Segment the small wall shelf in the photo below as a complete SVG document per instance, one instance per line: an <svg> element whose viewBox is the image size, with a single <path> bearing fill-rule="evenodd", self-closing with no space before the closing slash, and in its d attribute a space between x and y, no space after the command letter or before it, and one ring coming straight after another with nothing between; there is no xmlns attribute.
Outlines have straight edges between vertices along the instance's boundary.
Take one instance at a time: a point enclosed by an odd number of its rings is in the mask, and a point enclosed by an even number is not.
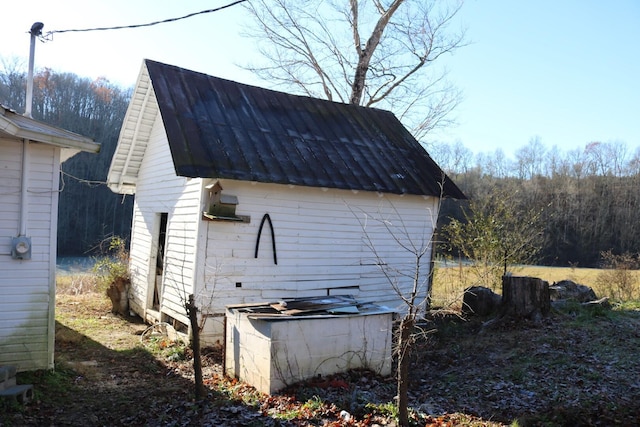
<svg viewBox="0 0 640 427"><path fill-rule="evenodd" d="M226 216L216 215L210 214L206 212L203 212L203 219L210 221L224 221L231 222L250 223L250 216L242 215Z"/></svg>

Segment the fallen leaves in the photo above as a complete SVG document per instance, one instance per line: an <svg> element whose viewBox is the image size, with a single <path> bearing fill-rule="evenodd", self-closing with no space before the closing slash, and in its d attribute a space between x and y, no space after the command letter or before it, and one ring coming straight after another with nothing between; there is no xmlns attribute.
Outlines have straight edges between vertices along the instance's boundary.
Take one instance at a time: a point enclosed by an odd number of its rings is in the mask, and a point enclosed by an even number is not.
<svg viewBox="0 0 640 427"><path fill-rule="evenodd" d="M55 384L44 374L34 377L38 400L1 420L8 425L135 425L158 426L215 425L366 427L395 426L393 405L396 388L394 379L381 377L367 371L354 371L310 380L294 385L273 397L259 393L249 385L224 376L221 369L222 351L204 350L203 372L208 395L201 403L192 399L193 375L191 360L175 360L153 355L140 346L131 324L124 319L105 314L109 307L91 306L84 295L81 305L68 296L60 311L69 321L58 328L64 338L57 343ZM430 326L438 330L429 340L417 342L411 370L410 402L413 425L421 427L465 426L469 427L504 426L517 419L521 425L634 425L640 417L640 359L636 356L640 341L640 313L632 311L584 321L568 316L553 315L541 325L507 323L489 333L479 334L479 322L442 319ZM88 368L82 361L93 361Z"/></svg>

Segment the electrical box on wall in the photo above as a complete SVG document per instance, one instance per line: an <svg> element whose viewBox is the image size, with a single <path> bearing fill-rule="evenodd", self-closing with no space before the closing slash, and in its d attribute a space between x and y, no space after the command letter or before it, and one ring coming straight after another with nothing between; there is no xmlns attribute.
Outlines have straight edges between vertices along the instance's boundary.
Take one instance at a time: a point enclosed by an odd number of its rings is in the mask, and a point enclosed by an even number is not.
<svg viewBox="0 0 640 427"><path fill-rule="evenodd" d="M25 236L12 237L11 251L11 255L13 259L27 260L31 259L31 248L32 246L30 238Z"/></svg>

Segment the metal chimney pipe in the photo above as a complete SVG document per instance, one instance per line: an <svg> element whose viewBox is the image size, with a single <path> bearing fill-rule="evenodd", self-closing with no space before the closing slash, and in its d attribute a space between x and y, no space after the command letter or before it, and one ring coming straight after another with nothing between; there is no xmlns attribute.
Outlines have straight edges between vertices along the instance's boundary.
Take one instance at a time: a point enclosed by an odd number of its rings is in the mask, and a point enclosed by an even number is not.
<svg viewBox="0 0 640 427"><path fill-rule="evenodd" d="M32 26L30 30L30 48L27 84L25 111L24 115L30 118L32 117L33 87L34 60L35 50L35 41L37 36L41 35L44 24L40 22L35 22Z"/></svg>

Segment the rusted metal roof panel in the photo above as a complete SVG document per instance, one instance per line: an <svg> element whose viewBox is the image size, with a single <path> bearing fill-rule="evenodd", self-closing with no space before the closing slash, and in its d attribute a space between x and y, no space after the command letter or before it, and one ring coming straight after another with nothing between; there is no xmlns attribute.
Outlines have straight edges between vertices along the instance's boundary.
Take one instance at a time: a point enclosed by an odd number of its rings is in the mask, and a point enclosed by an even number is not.
<svg viewBox="0 0 640 427"><path fill-rule="evenodd" d="M271 183L420 195L441 196L440 183L444 182L444 196L464 198L463 194L391 112L289 94L242 84L169 65L145 60L169 142L176 172L179 176L230 179Z"/></svg>
<svg viewBox="0 0 640 427"><path fill-rule="evenodd" d="M372 303L358 301L351 296L322 296L320 297L314 297L292 298L276 302L240 304L227 306L228 310L246 313L250 319L272 320L277 321L281 320L307 318L312 317L326 317L343 316L366 315L389 313L394 312L390 308Z"/></svg>

